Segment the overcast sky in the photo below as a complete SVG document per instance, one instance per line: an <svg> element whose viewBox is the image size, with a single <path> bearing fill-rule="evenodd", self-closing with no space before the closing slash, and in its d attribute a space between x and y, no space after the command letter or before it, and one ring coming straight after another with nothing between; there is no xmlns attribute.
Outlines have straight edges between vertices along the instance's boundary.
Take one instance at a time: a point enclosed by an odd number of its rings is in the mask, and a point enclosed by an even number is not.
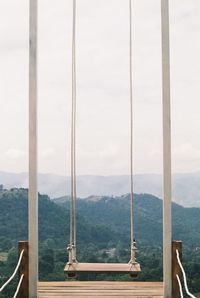
<svg viewBox="0 0 200 298"><path fill-rule="evenodd" d="M129 128L128 33L128 0L77 0L77 164L77 174L127 174L129 170ZM39 0L39 54L38 77L39 81L38 96L39 118L39 171L63 174L69 174L70 138L71 78L71 32L72 0ZM170 2L171 67L172 121L172 138L173 172L188 172L200 170L200 10L200 0L175 0ZM9 171L14 172L27 171L28 159L28 23L29 14L28 0L0 0L0 159L0 171ZM161 60L160 0L134 0L133 23L134 115L134 160L136 173L160 173L162 169L162 151Z"/></svg>

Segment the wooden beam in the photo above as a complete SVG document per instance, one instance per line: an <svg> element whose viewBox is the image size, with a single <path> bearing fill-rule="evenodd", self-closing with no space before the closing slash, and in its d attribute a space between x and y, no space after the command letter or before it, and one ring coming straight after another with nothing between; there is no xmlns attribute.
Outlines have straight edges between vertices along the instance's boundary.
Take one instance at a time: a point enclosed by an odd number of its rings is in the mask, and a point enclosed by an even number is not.
<svg viewBox="0 0 200 298"><path fill-rule="evenodd" d="M30 17L29 30L29 292L30 298L37 298L38 267L38 202L37 179L37 0L30 0L30 12L29 19Z"/></svg>
<svg viewBox="0 0 200 298"><path fill-rule="evenodd" d="M25 250L24 251L21 263L19 269L19 279L23 273L24 276L21 285L18 296L21 298L29 298L29 254L28 241L20 241L18 244L18 254L20 255L23 250Z"/></svg>
<svg viewBox="0 0 200 298"><path fill-rule="evenodd" d="M173 241L172 244L172 297L175 298L181 298L179 287L176 275L178 275L181 281L182 279L182 274L181 269L178 263L177 258L176 250L178 250L180 258L181 261L182 259L182 242L180 241Z"/></svg>
<svg viewBox="0 0 200 298"><path fill-rule="evenodd" d="M115 274L129 274L132 276L136 277L141 271L140 264L136 263L135 264L123 263L75 263L71 264L67 264L64 269L65 273L69 274L74 273L84 273L88 274L90 273L95 274L93 273L100 274L104 273Z"/></svg>
<svg viewBox="0 0 200 298"><path fill-rule="evenodd" d="M164 287L164 298L172 298L171 267L172 260L171 249L171 209L171 122L170 99L170 56L169 33L169 4L168 0L161 0L161 8L162 50L162 87L163 109L163 265Z"/></svg>

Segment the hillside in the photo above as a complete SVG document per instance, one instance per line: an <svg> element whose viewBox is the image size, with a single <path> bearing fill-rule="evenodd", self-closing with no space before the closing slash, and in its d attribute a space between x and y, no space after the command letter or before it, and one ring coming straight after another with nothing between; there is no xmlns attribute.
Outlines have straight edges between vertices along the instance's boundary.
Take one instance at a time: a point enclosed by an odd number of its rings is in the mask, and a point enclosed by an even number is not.
<svg viewBox="0 0 200 298"><path fill-rule="evenodd" d="M130 238L129 234L130 230L130 212L129 207L130 201L128 196L124 196L115 198L109 197L90 197L84 200L80 199L77 203L77 218L78 260L86 262L127 262L130 257ZM69 234L69 201L64 198L58 199L54 202L45 195L39 195L39 236L40 240L39 251L39 271L41 280L65 280L63 269L67 259L66 247L68 242ZM142 272L138 280L162 280L162 201L152 195L144 194L135 196L135 227L138 250L138 259L142 266ZM27 239L27 189L13 189L9 191L4 191L0 193L0 281L1 284L12 272L17 260L17 253L16 246L18 240ZM200 292L200 281L198 273L200 269L200 209L194 208L187 209L173 203L173 229L174 239L179 239L183 240L184 246L184 253L185 267L189 275L190 285L194 292ZM84 276L80 275L78 279L129 279L129 277L119 276ZM4 297L11 297L12 287Z"/></svg>
<svg viewBox="0 0 200 298"><path fill-rule="evenodd" d="M4 238L14 243L20 240L27 239L28 228L27 230L28 222L28 202L27 197L28 193L26 189L12 189L9 191L5 191L0 194L0 240L0 249L2 249L1 245L5 242ZM65 235L69 235L69 211L59 206L53 202L45 195L39 195L39 237L41 242L42 242L48 239L53 239L59 248L66 247L67 240ZM88 222L85 218L78 215L77 218L77 223L79 227L77 234L78 239L80 243L85 242L99 242L101 241L106 242L110 239L115 241L120 237L119 233L98 227L94 231L94 226L88 223Z"/></svg>
<svg viewBox="0 0 200 298"><path fill-rule="evenodd" d="M77 237L79 242L87 241L88 242L98 241L100 242L115 241L120 238L124 241L129 242L130 223L130 201L128 195L120 197L90 197L84 200L81 199L77 201L77 219L78 233ZM13 189L0 193L0 238L5 236L12 240L27 239L27 189ZM146 194L135 195L135 228L136 238L138 242L158 245L162 245L162 201L154 196ZM39 232L40 240L43 241L49 238L55 238L59 246L65 245L69 227L69 199L62 198L51 201L46 195L39 195ZM173 221L173 239L181 239L187 244L189 239L191 245L200 246L200 208L185 208L177 204L173 203L172 207Z"/></svg>
<svg viewBox="0 0 200 298"><path fill-rule="evenodd" d="M77 211L82 217L87 218L88 221L101 225L103 224L109 227L113 230L121 233L125 233L128 237L130 230L130 199L129 194L125 196L117 197L89 197L84 200L80 199L77 202ZM144 243L160 245L162 244L162 201L156 197L148 194L141 194L139 195L135 194L135 236L138 241ZM173 229L173 239L180 239L187 243L190 238L190 244L200 246L200 208L185 208L174 203L172 205ZM69 199L62 197L54 200L57 204L66 208L69 209Z"/></svg>
<svg viewBox="0 0 200 298"><path fill-rule="evenodd" d="M78 196L83 198L91 195L108 196L119 196L129 192L130 179L128 175L104 176L96 176L85 175L77 177L77 190ZM200 182L200 172L193 173L177 174L172 175L173 200L183 206L190 207L200 207L200 192L199 188ZM53 198L63 196L70 192L70 179L71 178L52 174L38 174L39 190L42 194L46 194ZM162 176L155 174L143 174L134 176L134 189L136 193L149 193L158 197L162 197ZM12 173L0 172L0 184L2 184L8 189L13 187L22 188L20 187L27 188L28 184L28 178L27 173Z"/></svg>

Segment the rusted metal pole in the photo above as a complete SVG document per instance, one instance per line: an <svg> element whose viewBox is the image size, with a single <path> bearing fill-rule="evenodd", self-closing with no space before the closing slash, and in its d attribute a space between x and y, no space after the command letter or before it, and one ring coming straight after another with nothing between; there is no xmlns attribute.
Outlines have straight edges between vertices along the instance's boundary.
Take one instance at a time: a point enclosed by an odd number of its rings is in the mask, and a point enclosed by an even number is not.
<svg viewBox="0 0 200 298"><path fill-rule="evenodd" d="M19 292L18 297L23 298L29 298L29 252L28 241L20 241L18 244L18 250L19 256L23 250L25 250L24 251L21 263L19 269L19 279L23 273L23 275L24 275L21 286Z"/></svg>
<svg viewBox="0 0 200 298"><path fill-rule="evenodd" d="M177 278L177 274L179 277L181 281L182 279L182 274L181 269L178 263L177 258L176 250L178 250L180 258L181 261L182 259L182 242L180 241L173 241L172 244L172 297L175 298L181 298L179 286Z"/></svg>

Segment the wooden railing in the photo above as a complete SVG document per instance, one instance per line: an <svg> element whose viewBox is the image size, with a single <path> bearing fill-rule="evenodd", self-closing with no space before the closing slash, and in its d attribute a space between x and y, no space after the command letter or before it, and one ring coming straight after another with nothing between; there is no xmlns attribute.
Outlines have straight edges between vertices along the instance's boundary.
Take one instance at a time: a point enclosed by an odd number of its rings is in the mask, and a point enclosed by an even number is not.
<svg viewBox="0 0 200 298"><path fill-rule="evenodd" d="M8 279L0 288L0 293L3 292L6 287L13 281L17 274L19 275L19 279L17 287L14 294L13 298L19 297L20 298L29 298L29 288L28 279L29 271L28 266L29 268L28 246L28 242L26 241L20 241L18 245L18 255L19 255L17 264L14 271L10 277Z"/></svg>
<svg viewBox="0 0 200 298"><path fill-rule="evenodd" d="M182 272L177 259L177 251L178 251L181 262L182 260L182 242L180 241L172 241L172 297L175 298L181 298L179 285L178 281L177 276L178 275L181 282L183 281ZM20 241L18 247L19 251L19 255L24 249L24 253L22 261L20 265L19 272L19 276L24 275L24 277L20 288L19 295L20 298L29 298L29 281L28 277L29 271L29 251L28 242L26 241Z"/></svg>
<svg viewBox="0 0 200 298"><path fill-rule="evenodd" d="M183 298L184 296L183 291L184 293L184 289L187 296L192 298L196 298L190 291L188 286L186 274L184 268L182 264L182 242L180 241L173 241L172 244L172 298Z"/></svg>
<svg viewBox="0 0 200 298"><path fill-rule="evenodd" d="M25 298L29 298L29 246L28 241L20 241L18 244L18 253L19 257L17 266L11 277L8 280L0 289L0 290L5 288L12 280L15 276L17 272L18 273L19 279L18 288L17 288L14 296L13 297ZM173 241L172 244L172 297L175 298L181 298L182 296L181 291L182 293L182 288L181 284L185 284L183 274L183 272L180 265L180 262L182 262L182 242L180 241ZM191 293L189 297L194 297Z"/></svg>
<svg viewBox="0 0 200 298"><path fill-rule="evenodd" d="M180 292L179 285L177 277L178 274L180 281L182 281L182 273L179 264L178 264L176 251L178 250L181 259L182 261L182 242L180 241L172 241L172 297L175 298L181 298Z"/></svg>
<svg viewBox="0 0 200 298"><path fill-rule="evenodd" d="M23 298L29 298L29 248L28 241L20 241L18 244L18 251L20 256L21 251L24 251L23 257L19 269L19 278L23 275L24 277L21 284L19 291L18 297Z"/></svg>

